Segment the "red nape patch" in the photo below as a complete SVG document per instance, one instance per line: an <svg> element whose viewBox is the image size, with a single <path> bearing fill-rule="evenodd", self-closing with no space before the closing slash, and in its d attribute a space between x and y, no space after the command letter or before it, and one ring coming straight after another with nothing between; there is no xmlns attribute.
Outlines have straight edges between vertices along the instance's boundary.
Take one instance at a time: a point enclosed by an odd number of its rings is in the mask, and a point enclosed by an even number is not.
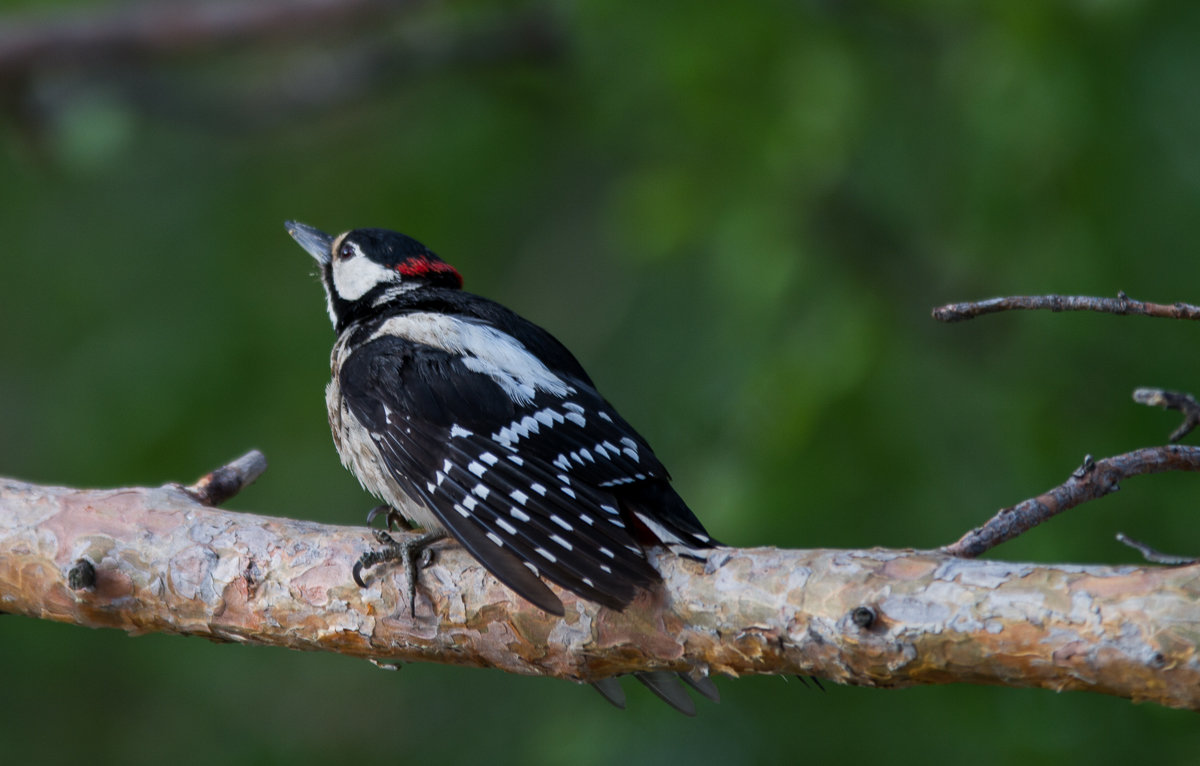
<svg viewBox="0 0 1200 766"><path fill-rule="evenodd" d="M426 256L418 256L406 260L398 264L395 268L401 275L413 277L425 277L435 274L451 275L461 289L463 281L461 276L454 267L440 260L432 260Z"/></svg>

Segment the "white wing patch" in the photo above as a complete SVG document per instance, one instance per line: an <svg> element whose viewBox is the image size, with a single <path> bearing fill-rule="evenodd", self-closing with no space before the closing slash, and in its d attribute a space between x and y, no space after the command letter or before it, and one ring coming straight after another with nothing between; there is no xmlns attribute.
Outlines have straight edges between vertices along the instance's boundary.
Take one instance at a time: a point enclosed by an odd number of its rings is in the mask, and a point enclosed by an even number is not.
<svg viewBox="0 0 1200 766"><path fill-rule="evenodd" d="M490 326L445 315L429 313L415 313L391 318L378 329L371 339L387 336L398 336L414 342L438 348L463 358L464 365L469 369L492 378L516 404L529 405L539 390L561 398L576 391L513 337ZM527 421L521 424L525 429L530 427ZM536 430L536 420L531 428Z"/></svg>

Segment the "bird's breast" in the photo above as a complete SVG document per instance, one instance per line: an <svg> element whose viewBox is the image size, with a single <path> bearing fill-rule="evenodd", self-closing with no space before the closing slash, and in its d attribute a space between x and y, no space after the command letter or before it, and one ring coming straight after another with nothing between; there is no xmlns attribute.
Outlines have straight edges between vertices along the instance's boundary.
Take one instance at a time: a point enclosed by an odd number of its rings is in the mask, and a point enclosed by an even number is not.
<svg viewBox="0 0 1200 766"><path fill-rule="evenodd" d="M423 529L432 531L443 528L430 509L421 501L408 495L393 475L379 452L373 437L346 405L336 384L330 383L326 391L326 401L333 440L343 465L353 473L365 490L397 510L407 519Z"/></svg>

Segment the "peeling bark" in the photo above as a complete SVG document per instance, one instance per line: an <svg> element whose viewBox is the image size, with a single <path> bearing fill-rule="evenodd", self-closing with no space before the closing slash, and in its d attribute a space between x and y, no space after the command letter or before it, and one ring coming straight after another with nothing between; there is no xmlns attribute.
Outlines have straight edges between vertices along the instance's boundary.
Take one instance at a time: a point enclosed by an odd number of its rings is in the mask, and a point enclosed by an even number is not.
<svg viewBox="0 0 1200 766"><path fill-rule="evenodd" d="M912 550L840 550L716 549L705 562L662 554L655 561L665 577L662 590L644 594L622 614L561 593L567 617L557 619L517 599L456 545L437 546L432 565L421 571L415 617L409 615L403 571L376 572L364 590L351 581L351 566L374 542L368 529L266 517L206 507L175 486L97 491L47 487L0 478L0 611L94 627L113 627L135 634L163 632L308 650L330 651L383 661L426 661L486 667L584 681L649 669L729 674L804 674L851 684L886 687L955 682L1088 690L1175 707L1200 709L1200 565L1173 568L1040 565L968 560Z"/></svg>

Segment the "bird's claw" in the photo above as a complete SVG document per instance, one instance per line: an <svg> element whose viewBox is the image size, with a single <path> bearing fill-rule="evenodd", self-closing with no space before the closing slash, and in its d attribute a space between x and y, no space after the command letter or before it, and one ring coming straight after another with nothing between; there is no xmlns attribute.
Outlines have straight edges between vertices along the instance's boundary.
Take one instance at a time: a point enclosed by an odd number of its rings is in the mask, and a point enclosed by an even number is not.
<svg viewBox="0 0 1200 766"><path fill-rule="evenodd" d="M391 530L397 530L412 531L414 528L395 508L387 504L381 504L371 509L367 515L367 522L368 526L374 523L375 519L382 514L384 516L386 529Z"/></svg>

